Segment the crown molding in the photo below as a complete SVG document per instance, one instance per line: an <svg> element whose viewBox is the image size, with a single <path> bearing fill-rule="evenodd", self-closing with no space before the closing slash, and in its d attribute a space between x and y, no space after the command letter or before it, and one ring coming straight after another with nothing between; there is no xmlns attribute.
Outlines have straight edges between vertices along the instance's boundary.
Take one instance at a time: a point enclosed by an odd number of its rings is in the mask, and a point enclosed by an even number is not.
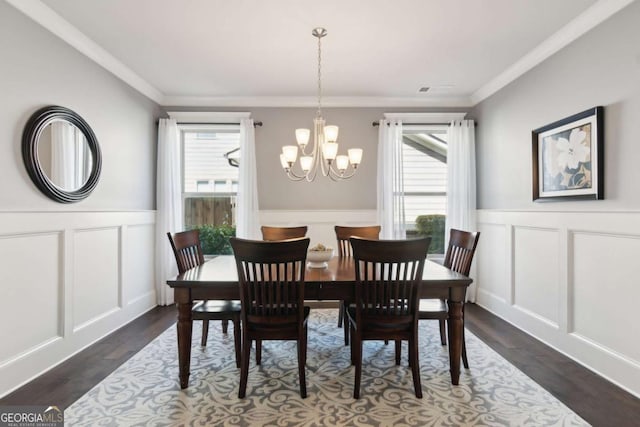
<svg viewBox="0 0 640 427"><path fill-rule="evenodd" d="M5 0L10 4L58 37L138 91L158 104L162 104L164 95L156 88L121 62L50 8L39 0Z"/></svg>
<svg viewBox="0 0 640 427"><path fill-rule="evenodd" d="M232 97L164 96L163 106L206 107L318 107L317 97ZM468 97L442 97L438 98L412 97L322 97L322 107L469 107L473 105Z"/></svg>
<svg viewBox="0 0 640 427"><path fill-rule="evenodd" d="M200 112L177 111L168 111L167 114L173 119L180 123L222 123L237 124L243 119L247 119L251 118L251 112L206 112L198 111Z"/></svg>
<svg viewBox="0 0 640 427"><path fill-rule="evenodd" d="M599 0L590 7L527 54L496 77L483 86L471 95L472 105L475 105L492 95L566 46L617 12L636 0Z"/></svg>

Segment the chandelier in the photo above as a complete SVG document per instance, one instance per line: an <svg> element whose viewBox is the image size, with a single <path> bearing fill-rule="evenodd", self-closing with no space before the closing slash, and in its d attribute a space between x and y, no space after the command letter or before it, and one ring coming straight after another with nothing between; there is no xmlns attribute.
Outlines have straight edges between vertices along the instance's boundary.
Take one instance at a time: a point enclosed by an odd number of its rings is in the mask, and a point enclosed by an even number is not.
<svg viewBox="0 0 640 427"><path fill-rule="evenodd" d="M315 179L319 169L323 176L327 176L333 180L337 181L350 178L355 175L357 168L361 162L363 150L358 148L348 149L346 155L338 155L338 126L325 125L321 110L322 89L321 80L321 39L328 34L325 28L314 28L311 34L318 39L318 94L317 98L318 106L313 129L313 145L309 148L309 142L311 131L307 129L295 129L297 145L291 145L283 146L280 156L281 165L289 178L294 181L304 180L311 182ZM299 173L293 170L298 158L298 151L300 151L299 162Z"/></svg>

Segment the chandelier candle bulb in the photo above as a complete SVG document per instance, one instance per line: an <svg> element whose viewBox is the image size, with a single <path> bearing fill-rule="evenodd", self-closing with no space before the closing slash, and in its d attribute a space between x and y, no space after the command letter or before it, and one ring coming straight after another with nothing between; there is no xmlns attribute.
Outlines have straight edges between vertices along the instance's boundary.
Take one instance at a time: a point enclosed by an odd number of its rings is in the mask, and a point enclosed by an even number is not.
<svg viewBox="0 0 640 427"><path fill-rule="evenodd" d="M336 167L341 173L345 171L347 168L349 164L349 157L345 155L338 155L336 158Z"/></svg>
<svg viewBox="0 0 640 427"><path fill-rule="evenodd" d="M314 160L312 156L301 156L300 161L301 169L305 172L309 171L312 167L313 163L313 159Z"/></svg>
<svg viewBox="0 0 640 427"><path fill-rule="evenodd" d="M289 164L286 159L284 154L281 153L280 155L280 159L281 165L285 170L289 168Z"/></svg>
<svg viewBox="0 0 640 427"><path fill-rule="evenodd" d="M332 142L327 142L323 144L323 155L326 160L333 160L336 158L338 150L338 143Z"/></svg>
<svg viewBox="0 0 640 427"><path fill-rule="evenodd" d="M350 163L355 167L356 166L360 164L362 159L363 154L363 150L358 148L353 148L355 149L351 149L347 150Z"/></svg>
<svg viewBox="0 0 640 427"><path fill-rule="evenodd" d="M324 126L324 134L326 142L328 142L332 143L337 141L339 129L338 126L332 125L326 125L328 126Z"/></svg>
<svg viewBox="0 0 640 427"><path fill-rule="evenodd" d="M291 146L284 146L283 149L283 153L284 157L288 163L292 164L296 162L298 152L298 148L299 147L290 145Z"/></svg>
<svg viewBox="0 0 640 427"><path fill-rule="evenodd" d="M296 140L299 145L304 149L304 147L308 144L310 137L310 129L300 128L295 130Z"/></svg>

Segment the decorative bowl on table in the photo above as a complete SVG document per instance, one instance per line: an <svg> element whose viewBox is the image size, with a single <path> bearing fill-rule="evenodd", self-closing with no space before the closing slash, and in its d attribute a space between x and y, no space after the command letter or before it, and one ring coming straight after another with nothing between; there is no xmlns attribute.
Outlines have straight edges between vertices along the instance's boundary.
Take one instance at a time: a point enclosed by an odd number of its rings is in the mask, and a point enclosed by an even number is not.
<svg viewBox="0 0 640 427"><path fill-rule="evenodd" d="M322 244L318 244L308 250L307 256L308 266L311 268L325 268L328 266L327 262L332 258L333 254L333 248L327 247Z"/></svg>

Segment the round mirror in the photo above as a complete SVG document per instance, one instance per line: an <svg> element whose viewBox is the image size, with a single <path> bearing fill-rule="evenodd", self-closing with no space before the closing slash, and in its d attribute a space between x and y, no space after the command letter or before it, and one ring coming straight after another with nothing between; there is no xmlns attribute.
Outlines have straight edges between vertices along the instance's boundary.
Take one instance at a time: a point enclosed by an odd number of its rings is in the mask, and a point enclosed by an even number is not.
<svg viewBox="0 0 640 427"><path fill-rule="evenodd" d="M78 114L66 108L57 106L49 106L36 111L28 121L23 134L22 147L23 160L31 179L42 192L53 200L64 203L76 202L87 197L97 184L101 168L101 154L97 140L91 128Z"/></svg>

